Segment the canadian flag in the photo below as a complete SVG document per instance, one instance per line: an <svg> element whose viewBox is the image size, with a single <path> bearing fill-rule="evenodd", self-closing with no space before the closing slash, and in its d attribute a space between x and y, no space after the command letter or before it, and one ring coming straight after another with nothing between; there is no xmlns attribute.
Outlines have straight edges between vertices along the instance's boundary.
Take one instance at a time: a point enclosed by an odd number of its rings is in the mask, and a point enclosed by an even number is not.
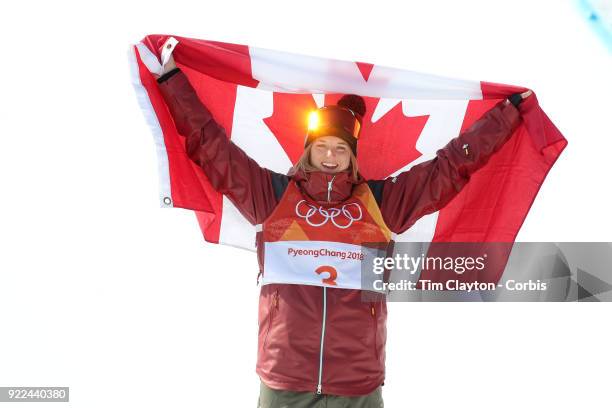
<svg viewBox="0 0 612 408"><path fill-rule="evenodd" d="M205 240L255 250L255 229L226 198L212 188L202 170L186 156L183 137L178 134L152 73L159 72L162 57L160 48L170 37L179 41L173 53L176 63L186 74L201 100L233 141L262 166L285 174L302 153L309 110L334 102L345 93L359 94L365 98L367 109L359 141L359 169L365 179L382 179L408 170L416 164L432 159L437 151L501 100L514 93L527 91L524 87L449 78L360 62L321 58L235 44L165 35L150 35L130 48L129 54L135 87L140 104L154 136L159 160L160 202L163 207L177 207L194 210ZM535 94L520 104L522 122L515 134L489 161L487 165L473 174L467 186L443 209L422 218L406 232L396 237L396 241L431 242L513 242L547 174L568 143L540 107Z"/></svg>

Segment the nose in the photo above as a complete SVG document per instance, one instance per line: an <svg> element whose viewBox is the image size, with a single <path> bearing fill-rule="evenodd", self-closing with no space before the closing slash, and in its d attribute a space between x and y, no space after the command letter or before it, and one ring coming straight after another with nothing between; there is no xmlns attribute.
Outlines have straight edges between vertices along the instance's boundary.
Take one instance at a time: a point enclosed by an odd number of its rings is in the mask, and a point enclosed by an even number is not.
<svg viewBox="0 0 612 408"><path fill-rule="evenodd" d="M334 151L333 153L332 149L328 149L327 152L326 156L329 157L335 156L334 155Z"/></svg>

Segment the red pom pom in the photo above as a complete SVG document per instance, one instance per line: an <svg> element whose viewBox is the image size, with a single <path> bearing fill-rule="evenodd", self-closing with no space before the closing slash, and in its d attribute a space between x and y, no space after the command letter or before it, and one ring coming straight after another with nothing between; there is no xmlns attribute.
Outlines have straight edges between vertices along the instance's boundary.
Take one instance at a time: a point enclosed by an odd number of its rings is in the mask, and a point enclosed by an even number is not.
<svg viewBox="0 0 612 408"><path fill-rule="evenodd" d="M343 96L338 102L337 106L345 107L351 110L362 117L366 114L366 107L364 99L361 96L353 94L348 94Z"/></svg>

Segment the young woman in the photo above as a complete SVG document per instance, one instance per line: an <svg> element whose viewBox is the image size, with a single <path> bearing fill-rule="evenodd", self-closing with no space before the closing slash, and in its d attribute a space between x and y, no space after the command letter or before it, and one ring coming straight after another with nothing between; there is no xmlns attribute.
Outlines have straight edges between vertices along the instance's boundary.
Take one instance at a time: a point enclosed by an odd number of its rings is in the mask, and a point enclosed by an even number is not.
<svg viewBox="0 0 612 408"><path fill-rule="evenodd" d="M187 154L205 173L214 188L228 197L245 217L257 228L258 261L263 283L260 294L257 372L261 380L260 407L311 407L324 402L326 406L383 407L381 387L384 383L387 308L384 296L364 303L359 287L337 287L335 280L347 269L359 271L359 262L347 259L333 266L317 267L317 258L295 255L308 254L314 247L341 253L365 242L390 242L392 235L404 232L421 217L439 210L453 198L469 180L471 174L482 166L510 138L521 119L516 105L531 93L516 94L494 106L469 128L438 151L432 160L418 164L398 176L381 180L365 180L359 175L356 157L359 131L365 111L363 99L356 95L344 95L337 104L317 110L319 125L309 129L302 157L286 176L261 167L228 139L224 130L201 102L186 77L171 59L158 83L179 132L185 138Z"/></svg>

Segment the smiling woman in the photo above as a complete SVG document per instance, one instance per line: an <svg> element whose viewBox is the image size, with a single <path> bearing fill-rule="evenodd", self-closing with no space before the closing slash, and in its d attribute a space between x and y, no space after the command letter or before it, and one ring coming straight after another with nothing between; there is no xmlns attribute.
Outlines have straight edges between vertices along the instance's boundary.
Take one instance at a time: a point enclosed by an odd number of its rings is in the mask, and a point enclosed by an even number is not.
<svg viewBox="0 0 612 408"><path fill-rule="evenodd" d="M339 138L334 136L325 136L319 138L316 142L307 146L299 160L293 168L297 171L301 171L305 173L320 171L331 174L341 172L348 169L355 180L358 176L358 167L357 160L346 142Z"/></svg>
<svg viewBox="0 0 612 408"><path fill-rule="evenodd" d="M310 161L312 165L322 171L333 173L345 170L349 167L351 154L348 144L338 137L332 136L323 136L318 139L310 150Z"/></svg>
<svg viewBox="0 0 612 408"><path fill-rule="evenodd" d="M362 97L353 94L343 95L336 105L326 106L311 113L309 120L309 128L304 151L295 167L296 170L300 170L306 173L316 171L333 174L349 170L354 179L358 179L358 168L356 156L357 142L362 121L366 111L365 103Z"/></svg>
<svg viewBox="0 0 612 408"><path fill-rule="evenodd" d="M353 94L344 95L336 105L323 106L312 113L302 155L289 174L278 173L261 166L231 140L200 99L185 73L170 60L170 70L158 77L159 90L171 114L178 133L185 136L185 153L204 173L214 189L227 197L256 229L256 249L262 286L260 291L258 351L256 371L262 381L259 404L263 408L310 406L319 403L337 406L364 407L382 406L382 388L385 379L386 303L385 298L363 303L362 293L370 289L363 287L360 277L362 258L340 255L360 252L364 242L382 243L386 249L391 245L393 234L402 234L422 217L442 208L460 192L475 171L484 166L492 155L511 138L521 121L517 106L523 98L518 94L497 103L467 129L436 152L435 157L391 178L367 180L357 172L357 145L366 108L362 97ZM322 249L327 251L324 255L292 256Z"/></svg>

